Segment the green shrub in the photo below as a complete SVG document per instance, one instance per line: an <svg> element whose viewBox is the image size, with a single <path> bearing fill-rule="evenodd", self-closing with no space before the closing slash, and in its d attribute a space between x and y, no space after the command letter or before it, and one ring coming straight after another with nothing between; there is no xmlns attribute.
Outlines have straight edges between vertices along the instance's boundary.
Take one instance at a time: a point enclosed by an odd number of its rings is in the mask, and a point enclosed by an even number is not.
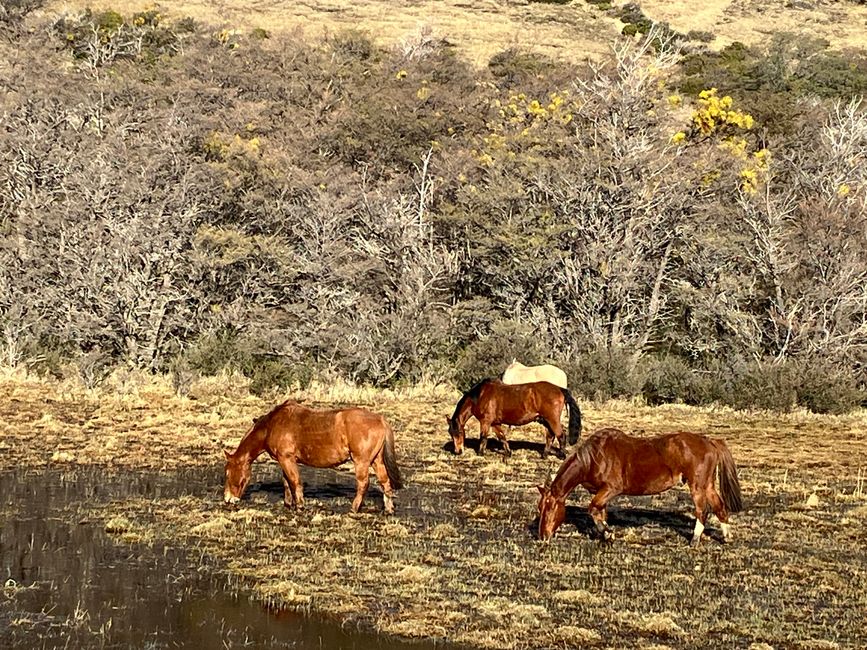
<svg viewBox="0 0 867 650"><path fill-rule="evenodd" d="M614 398L630 398L640 393L643 382L640 370L634 367L631 355L622 349L601 349L583 355L569 362L564 369L569 377L570 390L593 400L602 401Z"/></svg>
<svg viewBox="0 0 867 650"><path fill-rule="evenodd" d="M803 109L796 99L804 97L842 98L846 99L867 94L867 55L855 52L838 52L830 49L827 41L795 34L777 33L766 47L750 46L735 41L718 52L702 51L685 56L681 64L682 79L676 84L684 94L695 95L707 88L718 88L721 94L731 94L770 134L791 133L797 130L799 112Z"/></svg>
<svg viewBox="0 0 867 650"><path fill-rule="evenodd" d="M827 362L817 359L799 363L797 370L797 403L815 413L843 414L861 406L867 396L864 391L859 389L851 372L834 366Z"/></svg>
<svg viewBox="0 0 867 650"><path fill-rule="evenodd" d="M715 38L715 34L713 32L700 30L690 30L686 35L686 39L691 41L695 41L704 43L708 43L712 42Z"/></svg>
<svg viewBox="0 0 867 650"><path fill-rule="evenodd" d="M492 332L489 336L468 345L463 351L455 367L454 380L459 389L466 390L484 378L501 376L507 366L515 359L526 365L535 365L547 362L547 354L544 343L538 335L530 327L516 321L504 321L494 325Z"/></svg>
<svg viewBox="0 0 867 650"><path fill-rule="evenodd" d="M718 370L717 380L720 388L720 402L737 409L758 409L785 412L790 411L797 404L797 379L791 364L777 363L772 360L754 361L734 361L726 370L724 366Z"/></svg>
<svg viewBox="0 0 867 650"><path fill-rule="evenodd" d="M229 328L201 336L194 345L172 362L171 369L176 390L181 393L197 374L212 376L222 371L238 371L250 380L250 392L258 395L273 389L279 390L295 384L306 387L315 376L315 369L312 363L304 361L292 362L285 357L258 350L256 342L243 337Z"/></svg>
<svg viewBox="0 0 867 650"><path fill-rule="evenodd" d="M642 393L649 405L657 405L665 403L680 402L691 405L708 405L720 397L716 380L709 371L690 367L685 360L673 355L666 355L661 357L651 358L644 361L641 375L644 379Z"/></svg>
<svg viewBox="0 0 867 650"><path fill-rule="evenodd" d="M329 43L331 48L334 53L345 59L353 59L361 61L365 61L372 58L376 50L376 48L370 36L366 33L359 30L350 29L339 32L330 39Z"/></svg>

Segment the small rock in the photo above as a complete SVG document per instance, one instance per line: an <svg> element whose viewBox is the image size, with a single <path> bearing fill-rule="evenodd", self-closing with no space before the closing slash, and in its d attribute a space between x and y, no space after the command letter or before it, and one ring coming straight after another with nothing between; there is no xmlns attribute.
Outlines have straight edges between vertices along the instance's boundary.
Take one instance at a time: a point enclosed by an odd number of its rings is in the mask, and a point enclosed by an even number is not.
<svg viewBox="0 0 867 650"><path fill-rule="evenodd" d="M810 508L816 508L819 504L819 499L816 493L814 492L807 498L806 502L806 506Z"/></svg>

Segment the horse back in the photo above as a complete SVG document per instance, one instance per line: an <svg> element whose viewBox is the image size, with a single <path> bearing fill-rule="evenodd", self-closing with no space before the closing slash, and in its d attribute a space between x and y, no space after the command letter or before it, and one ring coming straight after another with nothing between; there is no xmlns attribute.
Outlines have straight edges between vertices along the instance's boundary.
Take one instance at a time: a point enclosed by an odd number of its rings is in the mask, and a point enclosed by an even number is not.
<svg viewBox="0 0 867 650"><path fill-rule="evenodd" d="M356 408L324 410L316 410L296 405L279 411L270 421L266 444L270 454L275 457L282 455L291 456L299 463L315 467L330 467L341 464L367 447L364 442L372 432L377 432L382 425L382 417L364 409Z"/></svg>
<svg viewBox="0 0 867 650"><path fill-rule="evenodd" d="M593 444L591 452L594 481L601 485L611 485L621 493L632 495L655 494L667 490L685 478L692 478L695 454L691 446L681 438L681 434L667 434L651 438L629 436L613 428L594 434L594 439L586 444Z"/></svg>
<svg viewBox="0 0 867 650"><path fill-rule="evenodd" d="M557 367L549 364L528 367L514 361L504 372L502 376L502 381L507 384L515 385L532 383L537 382L547 382L562 388L567 388L567 377L564 371Z"/></svg>
<svg viewBox="0 0 867 650"><path fill-rule="evenodd" d="M507 384L500 381L491 381L482 386L475 408L477 418L481 415L487 415L493 423L520 425L533 421L539 415L547 417L555 412L558 417L565 401L562 389L555 385L545 381L522 384Z"/></svg>

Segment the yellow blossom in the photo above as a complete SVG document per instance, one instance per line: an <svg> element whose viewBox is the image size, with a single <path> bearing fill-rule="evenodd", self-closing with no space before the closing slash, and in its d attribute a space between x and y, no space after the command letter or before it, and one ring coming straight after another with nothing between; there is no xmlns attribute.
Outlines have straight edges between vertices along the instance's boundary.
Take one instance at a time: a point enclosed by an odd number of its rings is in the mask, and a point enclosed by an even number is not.
<svg viewBox="0 0 867 650"><path fill-rule="evenodd" d="M406 70L402 69L396 73L395 77L399 80L404 79L407 75L408 74Z"/></svg>
<svg viewBox="0 0 867 650"><path fill-rule="evenodd" d="M678 144L682 142L686 139L686 135L684 131L679 131L671 136L671 143Z"/></svg>

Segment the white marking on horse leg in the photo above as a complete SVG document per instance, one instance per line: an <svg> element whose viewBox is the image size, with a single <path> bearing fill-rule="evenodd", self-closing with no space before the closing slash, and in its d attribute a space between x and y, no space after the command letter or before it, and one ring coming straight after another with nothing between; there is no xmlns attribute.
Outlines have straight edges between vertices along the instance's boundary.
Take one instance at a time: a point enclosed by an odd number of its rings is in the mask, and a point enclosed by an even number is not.
<svg viewBox="0 0 867 650"><path fill-rule="evenodd" d="M224 494L224 502L228 504L234 504L240 501L239 497L234 496L227 490Z"/></svg>
<svg viewBox="0 0 867 650"><path fill-rule="evenodd" d="M394 514L394 505L392 496L390 494L384 493L384 509L386 514Z"/></svg>
<svg viewBox="0 0 867 650"><path fill-rule="evenodd" d="M726 523L721 523L720 525L724 541L729 541L731 535L730 524Z"/></svg>
<svg viewBox="0 0 867 650"><path fill-rule="evenodd" d="M703 523L697 517L696 519L694 533L691 543L694 547L698 545L705 527Z"/></svg>

